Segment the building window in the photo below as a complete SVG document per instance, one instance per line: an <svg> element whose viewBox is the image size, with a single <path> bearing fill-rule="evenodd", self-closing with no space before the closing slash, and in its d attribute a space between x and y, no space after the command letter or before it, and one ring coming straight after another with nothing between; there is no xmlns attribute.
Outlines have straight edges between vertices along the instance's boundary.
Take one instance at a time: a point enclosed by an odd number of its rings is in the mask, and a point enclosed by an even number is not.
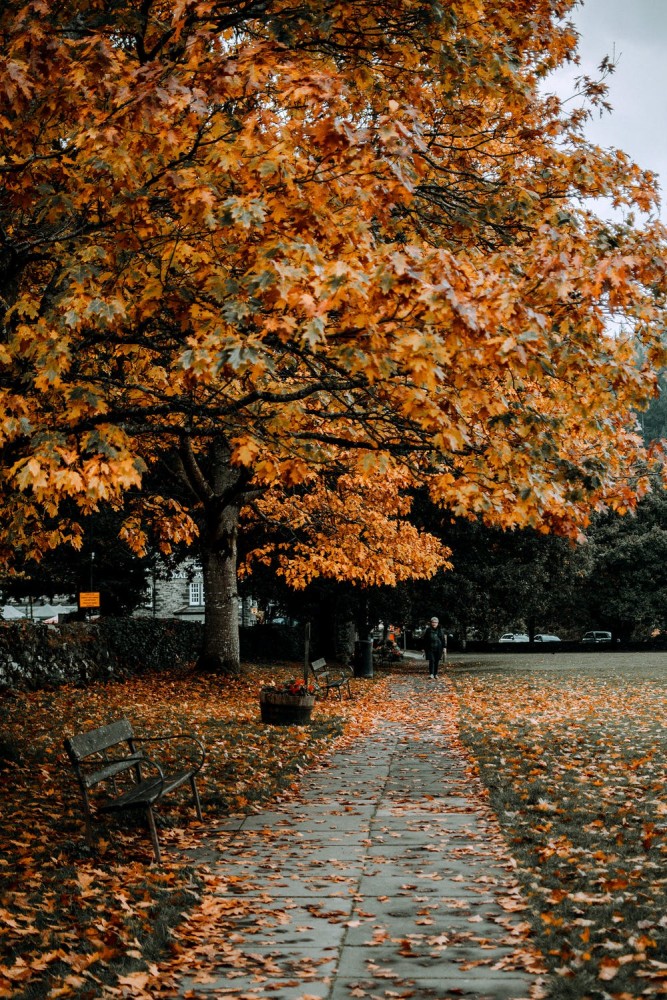
<svg viewBox="0 0 667 1000"><path fill-rule="evenodd" d="M203 580L198 580L190 583L189 588L189 606L204 606L204 597Z"/></svg>

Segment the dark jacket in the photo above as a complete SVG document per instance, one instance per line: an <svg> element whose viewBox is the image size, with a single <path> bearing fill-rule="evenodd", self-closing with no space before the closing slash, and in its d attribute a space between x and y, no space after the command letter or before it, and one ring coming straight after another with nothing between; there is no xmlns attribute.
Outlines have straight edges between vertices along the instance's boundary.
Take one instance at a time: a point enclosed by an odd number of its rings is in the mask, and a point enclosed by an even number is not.
<svg viewBox="0 0 667 1000"><path fill-rule="evenodd" d="M437 653L441 653L446 646L446 638L440 626L435 628L428 626L424 632L422 638L422 646L426 653L430 651Z"/></svg>

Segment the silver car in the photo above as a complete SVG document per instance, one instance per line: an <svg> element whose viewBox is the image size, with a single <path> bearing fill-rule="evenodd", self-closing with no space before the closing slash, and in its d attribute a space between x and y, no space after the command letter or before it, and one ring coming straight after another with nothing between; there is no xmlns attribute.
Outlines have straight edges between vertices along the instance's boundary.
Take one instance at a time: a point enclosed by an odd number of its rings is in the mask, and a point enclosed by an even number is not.
<svg viewBox="0 0 667 1000"><path fill-rule="evenodd" d="M584 643L594 643L611 642L612 638L611 632L609 631L592 630L585 633L581 641Z"/></svg>

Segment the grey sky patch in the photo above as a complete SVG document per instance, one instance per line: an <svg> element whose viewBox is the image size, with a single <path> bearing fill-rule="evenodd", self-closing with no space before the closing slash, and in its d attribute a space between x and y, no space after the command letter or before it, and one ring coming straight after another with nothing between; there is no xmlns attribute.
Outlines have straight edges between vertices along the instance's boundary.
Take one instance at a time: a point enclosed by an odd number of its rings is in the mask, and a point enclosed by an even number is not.
<svg viewBox="0 0 667 1000"><path fill-rule="evenodd" d="M617 68L608 79L608 99L614 112L598 116L596 112L585 130L589 139L602 146L623 149L642 167L659 173L664 200L667 193L667 0L587 0L571 14L580 36L579 49L581 62L579 67L565 67L552 77L549 87L564 98L574 93L574 80L580 74L598 77L598 67L605 56L616 56ZM667 207L662 205L662 217L667 219Z"/></svg>

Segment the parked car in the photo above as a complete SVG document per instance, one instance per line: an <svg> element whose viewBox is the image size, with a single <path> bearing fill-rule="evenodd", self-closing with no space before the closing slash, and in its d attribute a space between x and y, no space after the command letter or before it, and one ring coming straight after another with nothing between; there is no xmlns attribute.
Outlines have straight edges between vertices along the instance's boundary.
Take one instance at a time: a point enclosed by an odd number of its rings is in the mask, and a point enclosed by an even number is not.
<svg viewBox="0 0 667 1000"><path fill-rule="evenodd" d="M560 637L554 635L548 634L537 634L533 637L535 642L561 642Z"/></svg>
<svg viewBox="0 0 667 1000"><path fill-rule="evenodd" d="M610 631L593 630L585 633L582 639L582 643L594 643L611 642L612 638L612 635Z"/></svg>
<svg viewBox="0 0 667 1000"><path fill-rule="evenodd" d="M522 633L505 633L500 637L499 641L500 643L527 642L529 641L529 635Z"/></svg>

